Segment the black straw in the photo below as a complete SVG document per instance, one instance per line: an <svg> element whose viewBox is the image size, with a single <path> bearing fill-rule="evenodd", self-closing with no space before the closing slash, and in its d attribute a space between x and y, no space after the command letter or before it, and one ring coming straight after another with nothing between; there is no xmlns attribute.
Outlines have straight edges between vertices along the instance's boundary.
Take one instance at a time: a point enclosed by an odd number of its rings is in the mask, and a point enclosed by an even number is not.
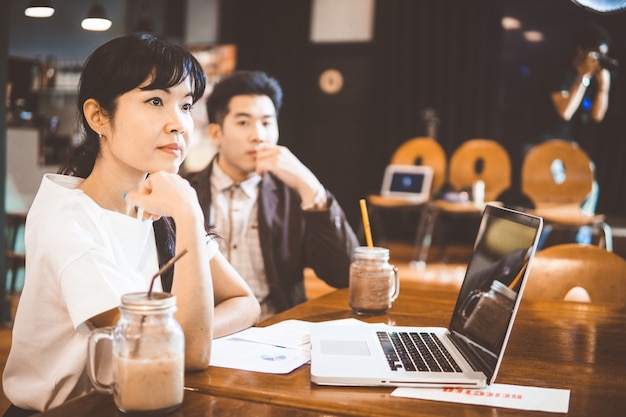
<svg viewBox="0 0 626 417"><path fill-rule="evenodd" d="M174 263L187 253L187 249L183 249L183 250L168 261L163 267L158 270L152 278L148 292L147 297L150 298L152 293L154 283L157 277L158 277L163 273L173 266Z"/></svg>

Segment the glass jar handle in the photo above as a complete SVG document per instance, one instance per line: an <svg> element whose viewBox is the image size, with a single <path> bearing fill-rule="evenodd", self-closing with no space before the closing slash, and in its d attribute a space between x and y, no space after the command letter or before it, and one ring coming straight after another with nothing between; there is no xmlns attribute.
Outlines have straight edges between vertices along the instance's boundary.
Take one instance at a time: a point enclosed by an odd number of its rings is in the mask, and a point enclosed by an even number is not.
<svg viewBox="0 0 626 417"><path fill-rule="evenodd" d="M395 301L399 294L400 288L400 282L398 270L397 266L391 265L392 270L391 272L393 273L394 277L393 281L394 283L393 287L393 291L390 291L390 302L391 302Z"/></svg>
<svg viewBox="0 0 626 417"><path fill-rule="evenodd" d="M462 319L466 320L469 318L469 314L467 314L467 310L471 302L476 298L481 297L484 292L480 290L473 290L468 296L460 309L460 313L459 313Z"/></svg>
<svg viewBox="0 0 626 417"><path fill-rule="evenodd" d="M113 333L114 327L95 328L90 334L88 340L88 358L87 369L88 377L97 391L104 393L111 394L113 393L113 389L112 385L103 383L98 379L97 370L98 359L97 354L97 344L103 339L108 339L112 344L113 340Z"/></svg>

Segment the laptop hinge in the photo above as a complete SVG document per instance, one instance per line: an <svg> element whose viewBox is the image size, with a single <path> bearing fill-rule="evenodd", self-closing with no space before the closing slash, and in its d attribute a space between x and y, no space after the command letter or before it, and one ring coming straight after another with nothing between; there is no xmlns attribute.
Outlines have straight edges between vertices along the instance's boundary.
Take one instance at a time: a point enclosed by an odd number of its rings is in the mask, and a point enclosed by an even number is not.
<svg viewBox="0 0 626 417"><path fill-rule="evenodd" d="M448 335L450 339L470 365L475 371L481 371L487 376L487 380L489 381L494 372L496 361L494 357L478 346L474 346L474 345L452 331L449 331ZM489 364L489 360L493 360L493 364Z"/></svg>

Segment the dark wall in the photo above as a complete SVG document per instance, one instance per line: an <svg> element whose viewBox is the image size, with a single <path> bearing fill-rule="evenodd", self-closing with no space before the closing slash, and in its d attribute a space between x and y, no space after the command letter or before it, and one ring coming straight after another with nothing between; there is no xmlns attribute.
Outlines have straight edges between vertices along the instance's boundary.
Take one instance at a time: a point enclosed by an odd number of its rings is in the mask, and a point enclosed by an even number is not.
<svg viewBox="0 0 626 417"><path fill-rule="evenodd" d="M381 175L377 168L370 168L371 164L379 159L379 150L372 152L383 139L376 139L373 135L372 105L374 101L373 57L371 44L340 44L314 45L309 42L309 26L311 5L309 1L273 0L260 2L244 0L222 2L220 22L220 42L237 44L238 69L255 69L265 71L279 80L284 90L284 104L280 116L280 143L289 147L318 177L331 190L342 205L353 225L357 225L359 214L358 200L364 197ZM327 68L339 69L344 75L345 87L335 95L323 94L318 86L320 73Z"/></svg>
<svg viewBox="0 0 626 417"><path fill-rule="evenodd" d="M292 149L336 195L355 227L360 227L358 199L378 191L384 167L397 146L409 138L427 134L422 114L426 108L434 108L440 120L438 138L449 156L465 140L476 137L496 139L508 149L514 162L514 185L506 196L513 204L522 200L518 181L523 144L530 140L521 133L524 124L530 123L524 109L534 105L521 95L511 102L510 83L533 82L513 75L523 67L543 58L534 49L550 49L557 40L550 38L540 45L511 44L510 34L502 31L501 20L505 13L516 12L525 23L537 21L537 14L544 18L541 23L548 32L567 31L575 20L586 18L599 21L614 35L613 55L620 59L626 49L626 36L622 36L626 27L626 14L602 16L580 9L568 0L543 1L539 0L388 0L376 2L374 41L365 43L313 44L308 40L311 5L309 1L274 0L229 0L222 3L219 41L238 44L238 69L262 69L279 79L285 91L285 106L280 116L281 142ZM622 163L626 158L625 134L626 130L623 106L615 105L607 121L602 144L606 157L597 162L601 189L598 210L610 214L626 214L626 203L621 182L605 173L614 171L623 179ZM323 94L318 87L319 74L328 67L338 69L344 74L345 88L334 95ZM613 88L616 102L623 93L623 84L616 81ZM511 64L510 59L519 54L526 61Z"/></svg>

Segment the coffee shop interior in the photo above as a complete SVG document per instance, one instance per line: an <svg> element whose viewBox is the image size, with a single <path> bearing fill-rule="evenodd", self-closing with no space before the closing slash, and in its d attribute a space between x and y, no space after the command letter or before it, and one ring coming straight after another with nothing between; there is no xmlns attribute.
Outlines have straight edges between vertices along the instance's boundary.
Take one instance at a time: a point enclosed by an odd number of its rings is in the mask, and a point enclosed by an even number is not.
<svg viewBox="0 0 626 417"><path fill-rule="evenodd" d="M4 258L0 259L4 285L1 291L0 360L4 363L10 344L11 322L23 283L24 219L44 173L57 172L70 150L80 142L76 116L76 91L82 62L96 47L113 38L137 31L147 31L191 49L207 71L208 86L236 69L262 70L278 79L284 90L284 106L280 114L280 143L289 147L337 198L363 245L367 239L359 200L366 199L369 209L369 225L375 245L390 248L391 260L400 270L401 280L460 283L480 220L480 206L473 202L477 181L484 187L484 200L529 212L540 207L526 183L527 172L541 169L526 166L526 157L543 141L536 129L543 74L555 61L569 54L572 34L581 23L592 21L604 27L612 37L608 55L619 63L626 63L626 12L597 14L569 0L51 0L55 14L45 18L27 17L24 12L32 0L3 0L0 5L0 82L8 86L0 92L5 105L0 109L1 191L4 195L0 219L5 223ZM626 260L626 87L623 65L611 69L610 100L606 116L595 132L594 140L579 144L593 164L588 185L574 182L563 202L580 206L594 178L599 190L594 214L572 221L568 230L557 227L573 219L545 218L554 228L545 247L577 242L570 231L585 226L590 232L589 246L598 246ZM437 165L428 202L416 204L380 197L383 175L387 164L428 165L428 157L415 148L403 160L397 151L413 138L427 139L443 152L443 165ZM193 145L183 169L188 172L202 169L215 153L208 134L202 102L194 107L196 126ZM97 31L82 29L81 22L97 6L110 22L110 28ZM311 299L334 291L308 272L306 288ZM461 159L469 171L460 177L452 175L453 161ZM456 159L454 153L470 143L477 146ZM569 147L556 156L565 160ZM1 397L0 411L9 404ZM571 162L564 161L566 175Z"/></svg>

